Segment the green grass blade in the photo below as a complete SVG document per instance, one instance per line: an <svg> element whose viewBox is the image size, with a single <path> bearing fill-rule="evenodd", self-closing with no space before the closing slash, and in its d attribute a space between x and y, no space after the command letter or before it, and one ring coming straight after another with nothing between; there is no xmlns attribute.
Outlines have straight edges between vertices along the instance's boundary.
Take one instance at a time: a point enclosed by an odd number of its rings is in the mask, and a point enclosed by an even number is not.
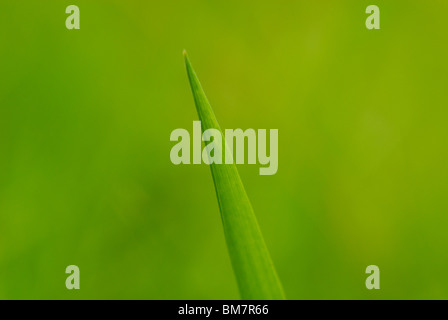
<svg viewBox="0 0 448 320"><path fill-rule="evenodd" d="M211 170L216 192L229 253L241 296L242 299L284 299L284 293L263 238L251 205L237 170L236 165L232 164L211 164ZM218 129L225 140L208 100L185 52L184 52L186 67L198 115L202 125L202 132L210 128Z"/></svg>

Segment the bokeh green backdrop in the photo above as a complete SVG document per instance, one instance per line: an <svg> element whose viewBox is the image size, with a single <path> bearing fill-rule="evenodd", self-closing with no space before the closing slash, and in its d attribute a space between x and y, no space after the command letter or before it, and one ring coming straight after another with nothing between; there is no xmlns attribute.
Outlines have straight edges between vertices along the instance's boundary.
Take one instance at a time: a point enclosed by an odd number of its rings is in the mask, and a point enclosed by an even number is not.
<svg viewBox="0 0 448 320"><path fill-rule="evenodd" d="M3 0L0 9L0 299L98 298L173 299L230 299L239 298L226 248L210 171L206 165L174 166L169 159L171 130L190 127L197 118L183 63L182 50L187 50L223 128L279 128L279 172L273 176L259 176L257 166L241 165L239 169L288 299L336 299L448 298L447 134L447 1L435 1L265 1L217 0L163 1L73 0L21 1ZM81 30L65 29L65 7L76 3L81 10ZM365 289L365 268L373 263L381 269L381 290ZM65 268L72 263L81 269L81 290L65 289ZM381 30L367 30L365 8L374 3L381 9Z"/></svg>

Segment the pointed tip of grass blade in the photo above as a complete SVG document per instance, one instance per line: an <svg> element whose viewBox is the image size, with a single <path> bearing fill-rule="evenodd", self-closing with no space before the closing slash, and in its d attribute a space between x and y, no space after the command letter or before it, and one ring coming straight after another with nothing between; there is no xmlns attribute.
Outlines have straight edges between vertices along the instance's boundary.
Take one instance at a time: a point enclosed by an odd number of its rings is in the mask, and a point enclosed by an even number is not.
<svg viewBox="0 0 448 320"><path fill-rule="evenodd" d="M183 53L185 65L187 69L187 73L189 77L189 79L191 82L190 73L192 71L192 67L186 50L184 48Z"/></svg>
<svg viewBox="0 0 448 320"><path fill-rule="evenodd" d="M220 128L213 111L198 78L194 69L185 50L184 51L184 57L186 69L195 104L199 119L204 130L212 128L220 129Z"/></svg>
<svg viewBox="0 0 448 320"><path fill-rule="evenodd" d="M190 83L190 85L192 81L194 82L198 82L197 75L196 77L195 71L194 71L190 61L186 50L183 50L183 54L186 68ZM194 74L194 77L191 76Z"/></svg>

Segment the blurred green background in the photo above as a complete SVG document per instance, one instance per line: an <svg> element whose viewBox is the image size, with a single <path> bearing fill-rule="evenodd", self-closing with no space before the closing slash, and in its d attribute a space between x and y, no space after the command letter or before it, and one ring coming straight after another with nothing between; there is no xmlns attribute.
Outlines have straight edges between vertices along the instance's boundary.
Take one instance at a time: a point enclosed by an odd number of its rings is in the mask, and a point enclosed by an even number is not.
<svg viewBox="0 0 448 320"><path fill-rule="evenodd" d="M183 62L182 50L186 48L222 128L279 128L279 170L275 176L259 176L259 165L240 165L239 169L288 299L434 299L448 298L447 101L447 1L364 0L342 1L161 1L75 0L19 1L4 0L0 12L0 299L235 299L239 297L228 256L210 170L207 165L173 165L170 161L170 132L178 127L190 130L197 117ZM367 30L365 8L374 3L381 9L381 30ZM65 268L73 263L81 269L81 290L67 290ZM373 263L381 269L381 290L367 290L365 268ZM65 7L78 4L81 12L81 30L67 30Z"/></svg>

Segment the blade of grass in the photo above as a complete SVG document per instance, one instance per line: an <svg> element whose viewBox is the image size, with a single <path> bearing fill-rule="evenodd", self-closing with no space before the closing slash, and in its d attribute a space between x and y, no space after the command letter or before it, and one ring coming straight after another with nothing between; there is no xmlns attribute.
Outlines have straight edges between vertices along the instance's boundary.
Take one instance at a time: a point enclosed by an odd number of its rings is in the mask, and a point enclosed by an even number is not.
<svg viewBox="0 0 448 320"><path fill-rule="evenodd" d="M211 170L221 215L227 245L240 293L242 299L284 299L284 293L263 238L250 202L247 195L237 170L236 165L232 164L211 164ZM202 125L202 132L208 129L218 129L225 140L212 109L185 51L184 52L186 67L198 115Z"/></svg>

